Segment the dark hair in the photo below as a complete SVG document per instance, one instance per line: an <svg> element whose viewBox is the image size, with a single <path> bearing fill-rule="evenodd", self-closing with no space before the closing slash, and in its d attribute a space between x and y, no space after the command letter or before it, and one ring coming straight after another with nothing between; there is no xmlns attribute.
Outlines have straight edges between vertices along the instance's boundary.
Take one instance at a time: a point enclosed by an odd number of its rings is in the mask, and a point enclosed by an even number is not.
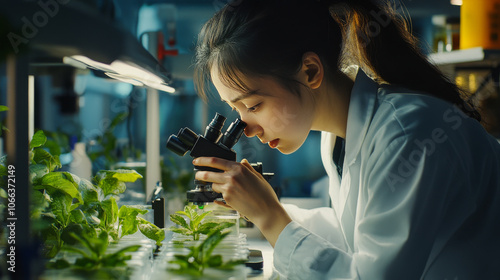
<svg viewBox="0 0 500 280"><path fill-rule="evenodd" d="M195 73L195 86L200 96L205 99L212 66L217 66L222 81L231 87L244 91L249 90L240 78L240 74L252 76L270 76L292 91L297 93L300 84L293 77L300 68L303 54L309 51L316 53L320 58L328 75L351 63L359 65L362 69L379 82L400 85L413 90L421 91L448 101L457 106L468 115L480 121L480 115L472 104L462 99L463 94L458 87L443 75L436 66L430 63L418 48L416 39L407 29L406 22L385 1L365 0L238 0L228 4L214 15L204 26L199 35L196 50Z"/></svg>

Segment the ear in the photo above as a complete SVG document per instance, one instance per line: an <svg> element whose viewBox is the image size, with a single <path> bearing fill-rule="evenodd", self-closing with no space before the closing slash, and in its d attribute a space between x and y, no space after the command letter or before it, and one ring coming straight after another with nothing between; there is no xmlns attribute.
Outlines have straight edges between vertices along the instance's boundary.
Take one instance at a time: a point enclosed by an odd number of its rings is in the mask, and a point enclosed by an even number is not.
<svg viewBox="0 0 500 280"><path fill-rule="evenodd" d="M305 52L302 58L302 63L301 74L304 78L304 82L312 89L317 89L322 83L324 76L324 69L321 61L319 57L316 53L312 52Z"/></svg>

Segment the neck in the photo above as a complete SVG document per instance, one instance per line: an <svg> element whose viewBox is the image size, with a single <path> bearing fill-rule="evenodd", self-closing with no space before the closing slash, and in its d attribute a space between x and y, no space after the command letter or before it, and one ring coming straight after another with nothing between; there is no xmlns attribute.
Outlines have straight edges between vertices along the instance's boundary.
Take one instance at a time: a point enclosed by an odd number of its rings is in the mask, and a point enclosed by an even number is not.
<svg viewBox="0 0 500 280"><path fill-rule="evenodd" d="M327 78L327 76L322 84L318 89L319 93L316 105L316 114L312 129L314 130L330 132L340 137L345 138L346 133L348 112L351 93L354 83L354 81L345 74L339 71Z"/></svg>

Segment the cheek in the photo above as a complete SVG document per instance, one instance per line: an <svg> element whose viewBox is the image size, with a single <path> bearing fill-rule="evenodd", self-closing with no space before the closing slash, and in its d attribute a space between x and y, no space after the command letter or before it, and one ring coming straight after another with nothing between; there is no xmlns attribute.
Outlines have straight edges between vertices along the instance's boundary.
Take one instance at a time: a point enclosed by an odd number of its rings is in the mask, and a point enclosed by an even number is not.
<svg viewBox="0 0 500 280"><path fill-rule="evenodd" d="M296 110L291 105L287 104L280 105L276 104L269 109L264 116L262 116L263 121L265 121L267 129L275 133L279 133L285 131L287 127L295 123L298 117Z"/></svg>
<svg viewBox="0 0 500 280"><path fill-rule="evenodd" d="M267 128L274 133L278 133L286 131L288 127L293 126L299 122L300 122L300 117L298 108L292 104L288 104L277 104L271 107L269 111L265 114L264 118Z"/></svg>

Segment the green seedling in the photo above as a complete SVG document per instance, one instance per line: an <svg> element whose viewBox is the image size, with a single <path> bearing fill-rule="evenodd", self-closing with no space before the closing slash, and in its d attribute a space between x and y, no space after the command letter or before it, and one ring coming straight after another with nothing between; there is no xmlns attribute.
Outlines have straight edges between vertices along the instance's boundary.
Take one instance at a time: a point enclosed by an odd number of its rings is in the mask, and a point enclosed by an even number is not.
<svg viewBox="0 0 500 280"><path fill-rule="evenodd" d="M188 236L192 236L194 240L199 240L201 234L206 235L213 231L218 231L220 232L235 225L235 223L227 222L223 222L219 223L215 222L203 222L204 218L212 213L212 211L206 211L200 214L196 211L196 205L191 206L187 205L184 207L184 211L178 211L174 214L170 215L170 220L181 227L177 227L173 226L169 229L175 233L179 233Z"/></svg>
<svg viewBox="0 0 500 280"><path fill-rule="evenodd" d="M58 269L71 267L72 268L88 270L95 270L104 267L113 267L126 266L126 261L131 259L131 256L125 253L137 251L141 246L139 245L133 245L125 247L113 253L106 253L109 243L107 232L102 231L98 237L93 237L71 233L71 237L78 241L79 246L64 245L63 250L81 255L81 257L77 258L73 265L63 259L60 259L50 265L49 268L58 268Z"/></svg>
<svg viewBox="0 0 500 280"><path fill-rule="evenodd" d="M199 245L189 248L190 252L186 255L176 255L174 260L169 261L169 263L175 265L174 267L169 267L168 270L175 273L182 274L187 274L195 276L201 276L206 268L213 268L225 270L232 270L237 265L245 263L246 260L231 260L224 263L221 255L212 255L212 253L215 248L230 232L221 233L223 232L217 231L210 232L205 240Z"/></svg>

